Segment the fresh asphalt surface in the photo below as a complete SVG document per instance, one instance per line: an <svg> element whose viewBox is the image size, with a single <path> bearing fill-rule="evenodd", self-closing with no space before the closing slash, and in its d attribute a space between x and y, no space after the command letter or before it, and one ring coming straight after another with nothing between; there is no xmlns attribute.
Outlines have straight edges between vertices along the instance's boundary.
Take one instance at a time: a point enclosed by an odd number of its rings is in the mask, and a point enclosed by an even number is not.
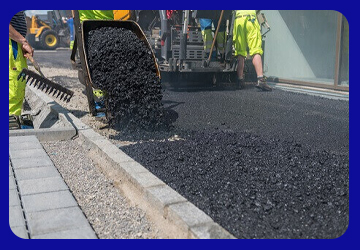
<svg viewBox="0 0 360 250"><path fill-rule="evenodd" d="M261 92L253 88L248 88L242 91L230 89L176 90L165 89L163 101L174 119L172 135L177 134L181 140L167 141L145 142L122 148L156 175L208 214L217 222L238 238L335 238L341 236L346 230L348 223L348 200L349 196L348 183L349 139L349 102L334 100L282 91L275 89L272 93ZM69 51L37 52L35 57L42 66L70 68Z"/></svg>

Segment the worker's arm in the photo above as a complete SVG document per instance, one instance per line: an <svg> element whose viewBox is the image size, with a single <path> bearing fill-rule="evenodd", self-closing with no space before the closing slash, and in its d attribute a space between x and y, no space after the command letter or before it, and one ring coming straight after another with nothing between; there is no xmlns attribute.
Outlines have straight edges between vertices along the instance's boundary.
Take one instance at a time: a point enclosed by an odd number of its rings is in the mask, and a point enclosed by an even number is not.
<svg viewBox="0 0 360 250"><path fill-rule="evenodd" d="M22 48L24 56L25 56L26 58L29 53L32 57L33 55L34 49L33 49L25 38L17 31L14 28L10 23L9 25L9 38L22 45Z"/></svg>

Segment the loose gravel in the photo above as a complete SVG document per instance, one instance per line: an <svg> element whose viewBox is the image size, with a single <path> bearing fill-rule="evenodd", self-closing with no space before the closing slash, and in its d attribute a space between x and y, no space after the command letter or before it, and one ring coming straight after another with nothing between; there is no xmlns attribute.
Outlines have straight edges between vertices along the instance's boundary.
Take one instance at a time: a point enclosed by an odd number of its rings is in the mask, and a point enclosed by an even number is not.
<svg viewBox="0 0 360 250"><path fill-rule="evenodd" d="M71 141L45 142L42 145L52 160L72 192L80 207L97 235L101 239L149 239L160 238L159 232L152 223L147 220L145 212L135 206L130 205L126 198L122 196L113 184L101 173L99 169L89 158L86 151L78 144L76 140Z"/></svg>

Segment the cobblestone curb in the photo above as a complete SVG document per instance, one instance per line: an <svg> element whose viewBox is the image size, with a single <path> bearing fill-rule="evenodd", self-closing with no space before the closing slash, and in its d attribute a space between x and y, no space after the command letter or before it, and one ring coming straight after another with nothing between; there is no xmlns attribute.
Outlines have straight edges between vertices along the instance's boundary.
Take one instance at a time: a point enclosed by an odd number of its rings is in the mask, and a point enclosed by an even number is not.
<svg viewBox="0 0 360 250"><path fill-rule="evenodd" d="M33 116L34 129L9 130L9 136L27 136L34 135L41 141L46 141L67 140L73 138L76 134L76 130L74 126L69 122L68 115L68 111L62 107L57 103L41 91L35 88L26 86L26 98L32 110Z"/></svg>
<svg viewBox="0 0 360 250"><path fill-rule="evenodd" d="M206 214L175 191L137 162L131 158L108 140L83 123L73 115L69 114L72 123L78 129L78 133L82 146L89 151L89 156L100 165L105 174L116 184L125 190L134 188L138 196L145 201L147 208L151 210L155 209L162 220L173 225L177 228L180 238L199 238L203 239L218 238L225 239L235 238L232 235L215 222Z"/></svg>

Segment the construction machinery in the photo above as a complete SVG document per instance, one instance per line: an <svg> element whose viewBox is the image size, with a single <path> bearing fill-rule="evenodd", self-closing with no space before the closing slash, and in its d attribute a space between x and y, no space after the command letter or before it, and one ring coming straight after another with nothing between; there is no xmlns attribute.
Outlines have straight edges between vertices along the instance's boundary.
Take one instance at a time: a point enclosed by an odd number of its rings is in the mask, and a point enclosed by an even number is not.
<svg viewBox="0 0 360 250"><path fill-rule="evenodd" d="M167 84L175 88L196 86L199 82L201 85L210 83L213 86L218 86L223 83L231 83L235 84L236 80L237 59L233 54L232 38L233 25L235 18L235 11L227 10L176 10L172 11L164 10L136 10L125 12L126 18L130 18L137 22L130 25L124 23L128 21L112 21L118 27L126 27L136 33L138 37L151 47L155 58L155 63L161 77L162 84ZM84 35L86 35L86 30L92 29L91 25L98 27L109 23L100 21L80 23L78 12L76 10L74 19L76 39L78 46L74 45L74 49L71 58L73 67L79 69L79 79L86 87L86 92L89 103L89 110L95 117L100 110L96 110L92 89L96 87L92 82L90 77L84 41ZM198 22L199 18L205 18L222 21L223 19L226 24L226 32L227 36L226 40L225 57L223 61L218 58L211 58L205 53L203 40L200 26ZM249 57L245 62L245 81L257 81L257 76ZM261 27L266 29L262 33L263 39L270 28L263 13L258 13L258 19ZM212 27L215 34L214 39L216 39L217 27ZM76 46L78 49L79 55L78 60L76 60ZM212 51L214 48L214 40L212 46Z"/></svg>
<svg viewBox="0 0 360 250"><path fill-rule="evenodd" d="M28 19L28 32L27 39L32 47L40 49L53 50L60 46L69 46L70 42L70 31L68 26L63 19L64 15L62 15L60 10L51 10L53 11L48 11L46 17L38 15L35 15Z"/></svg>
<svg viewBox="0 0 360 250"><path fill-rule="evenodd" d="M233 25L235 18L235 11L226 10L140 10L136 12L136 20L144 31L156 55L162 76L162 80L163 84L167 83L176 88L183 87L189 87L199 84L203 85L211 83L214 87L224 83L235 83L236 77L237 60L233 54L232 37ZM210 57L212 53L206 54L204 50L204 43L199 22L200 18L212 19L226 24L226 35L225 60L221 60L220 56L218 53L214 59ZM246 69L245 76L245 80L249 82L256 81L256 74L249 56L245 63ZM262 37L265 38L266 33L270 31L265 15L259 11L258 14L258 20L262 29ZM211 51L216 49L215 43L218 27L213 27L212 30L214 34ZM263 40L263 47L266 45Z"/></svg>

